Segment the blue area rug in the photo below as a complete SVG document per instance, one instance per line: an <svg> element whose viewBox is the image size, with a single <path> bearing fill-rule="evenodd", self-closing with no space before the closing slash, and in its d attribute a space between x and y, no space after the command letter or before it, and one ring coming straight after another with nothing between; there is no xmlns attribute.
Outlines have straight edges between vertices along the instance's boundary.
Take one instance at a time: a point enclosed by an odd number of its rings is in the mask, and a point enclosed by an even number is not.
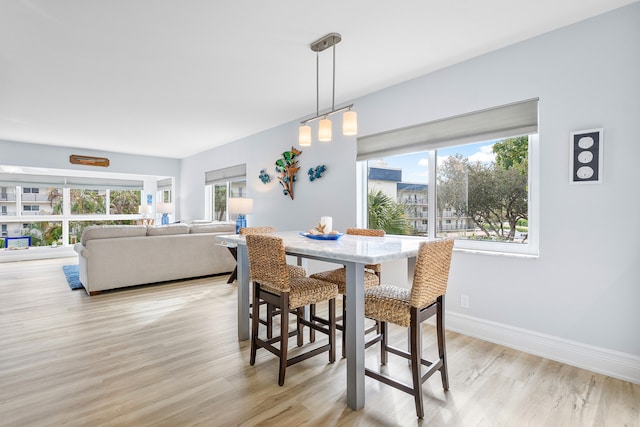
<svg viewBox="0 0 640 427"><path fill-rule="evenodd" d="M78 264L74 265L65 265L62 267L68 283L69 287L73 290L81 289L84 287L80 281L79 276Z"/></svg>

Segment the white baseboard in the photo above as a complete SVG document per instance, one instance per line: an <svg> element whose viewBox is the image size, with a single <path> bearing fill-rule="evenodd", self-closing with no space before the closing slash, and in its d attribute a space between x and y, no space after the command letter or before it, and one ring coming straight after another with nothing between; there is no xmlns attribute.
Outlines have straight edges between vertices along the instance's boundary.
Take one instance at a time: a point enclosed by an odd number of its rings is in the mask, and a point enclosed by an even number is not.
<svg viewBox="0 0 640 427"><path fill-rule="evenodd" d="M446 311L445 329L469 336L570 365L640 385L640 357L630 354L604 348L589 345L561 338L474 317L455 312Z"/></svg>

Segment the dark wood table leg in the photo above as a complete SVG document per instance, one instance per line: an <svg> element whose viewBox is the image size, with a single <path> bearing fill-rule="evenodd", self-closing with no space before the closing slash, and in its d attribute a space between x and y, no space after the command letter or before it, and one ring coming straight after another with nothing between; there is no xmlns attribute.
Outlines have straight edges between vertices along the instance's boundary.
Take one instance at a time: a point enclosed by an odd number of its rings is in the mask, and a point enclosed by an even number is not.
<svg viewBox="0 0 640 427"><path fill-rule="evenodd" d="M227 282L228 284L232 283L236 280L237 276L237 265L236 265ZM228 249L231 253L235 260L237 261L237 248L235 247L228 247Z"/></svg>

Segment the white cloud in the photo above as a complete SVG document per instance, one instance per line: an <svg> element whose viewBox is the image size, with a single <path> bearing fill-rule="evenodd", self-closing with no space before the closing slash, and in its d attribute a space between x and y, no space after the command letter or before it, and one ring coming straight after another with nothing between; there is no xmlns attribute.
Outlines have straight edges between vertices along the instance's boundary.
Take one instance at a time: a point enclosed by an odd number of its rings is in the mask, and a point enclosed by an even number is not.
<svg viewBox="0 0 640 427"><path fill-rule="evenodd" d="M403 176L403 180L407 182L425 182L428 178L429 174L428 169L428 158L420 158L417 164L417 168L404 171L402 172L407 174Z"/></svg>
<svg viewBox="0 0 640 427"><path fill-rule="evenodd" d="M495 155L492 150L493 145L488 145L480 147L480 151L473 154L468 157L469 161L472 163L478 162L485 163L489 163L495 161Z"/></svg>

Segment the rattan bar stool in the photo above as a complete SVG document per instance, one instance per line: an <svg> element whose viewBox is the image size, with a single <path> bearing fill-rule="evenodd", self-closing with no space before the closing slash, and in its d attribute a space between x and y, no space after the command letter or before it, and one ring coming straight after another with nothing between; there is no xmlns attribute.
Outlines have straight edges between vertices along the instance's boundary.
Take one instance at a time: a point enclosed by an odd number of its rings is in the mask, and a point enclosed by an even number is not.
<svg viewBox="0 0 640 427"><path fill-rule="evenodd" d="M258 226L254 227L247 227L240 229L239 234L242 235L259 235L272 234L276 232L276 228L271 226ZM287 264L287 268L291 276L300 277L305 277L307 274L306 270L301 266Z"/></svg>
<svg viewBox="0 0 640 427"><path fill-rule="evenodd" d="M409 385L376 371L365 368L365 374L370 377L414 396L417 416L422 419L424 415L422 385L435 371L440 371L444 390L449 390L446 353L444 321L444 297L446 290L454 240L445 240L423 243L420 247L416 262L412 288L407 289L389 285L383 285L365 290L365 317L379 321L380 333L365 344L366 349L377 342L381 342L381 365L387 364L387 352L409 359L411 363L413 384ZM438 359L434 361L422 359L421 323L435 315L438 346ZM409 353L389 345L388 340L388 322L409 328L410 336L410 349ZM426 372L422 375L422 365L428 366Z"/></svg>
<svg viewBox="0 0 640 427"><path fill-rule="evenodd" d="M257 235L272 234L276 232L276 228L272 226L255 226L253 227L244 227L239 230L239 235ZM273 335L272 328L272 318L280 314L273 307L264 301L260 304L267 304L267 313L265 319L260 319L260 322L267 327L267 337L271 339ZM307 272L303 267L295 265L287 264L287 267L290 277L303 277L307 276ZM250 312L250 318L253 316Z"/></svg>
<svg viewBox="0 0 640 427"><path fill-rule="evenodd" d="M335 363L335 338L336 324L335 299L338 294L337 285L308 277L291 277L286 262L286 255L283 240L275 236L263 235L246 235L248 253L250 278L253 282L253 297L250 365L255 365L257 348L262 347L280 358L278 383L281 387L284 383L286 368L292 365L324 352L329 352L329 363ZM297 336L297 346L302 346L302 336L303 326L328 335L328 344L314 348L291 358L287 357L289 336ZM278 309L281 317L279 336L265 339L259 337L259 313L261 299ZM303 308L309 304L315 314L315 304L328 300L329 311L329 319L321 319L314 315L308 320L304 318ZM296 310L296 331L289 332L289 310ZM279 342L279 346L273 345Z"/></svg>
<svg viewBox="0 0 640 427"><path fill-rule="evenodd" d="M343 322L336 325L337 329L342 331L342 357L345 357L346 351L345 347L346 345L345 323L346 315L346 268L342 268L310 274L310 277L334 283L338 285L339 292L342 296L342 315L336 319ZM365 264L364 283L364 288L367 289L380 284L380 280L381 264ZM377 229L349 228L346 230L346 234L355 235L381 237L385 236L385 231ZM377 329L377 324L372 327L367 329L366 334ZM312 335L311 340L315 338Z"/></svg>

